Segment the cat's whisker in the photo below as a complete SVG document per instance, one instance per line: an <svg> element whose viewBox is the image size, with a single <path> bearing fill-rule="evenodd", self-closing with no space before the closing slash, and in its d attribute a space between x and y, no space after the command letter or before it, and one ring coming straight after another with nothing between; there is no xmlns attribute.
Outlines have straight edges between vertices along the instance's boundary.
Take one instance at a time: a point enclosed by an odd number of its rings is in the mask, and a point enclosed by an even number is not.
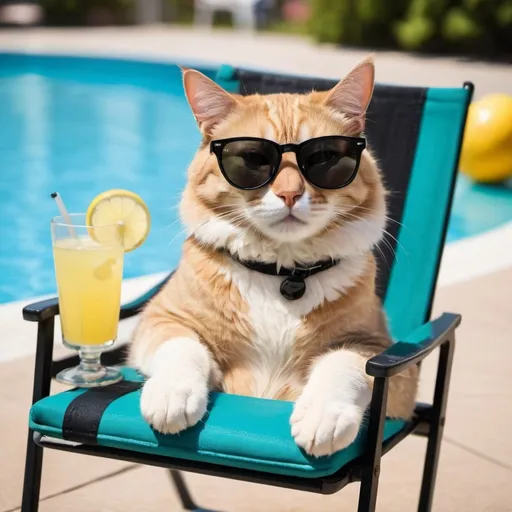
<svg viewBox="0 0 512 512"><path fill-rule="evenodd" d="M366 222L367 223L371 223L368 219L354 214L350 212L343 212L338 214L342 217L347 218L347 217L353 220ZM385 244L392 254L393 258L399 261L399 258L397 253L393 248L390 243L386 240L384 236L380 241ZM384 255L380 247L376 243L375 248L376 246L383 257L385 259ZM384 229L383 235L393 236ZM407 256L407 254L399 242L395 238L395 240L404 251Z"/></svg>
<svg viewBox="0 0 512 512"><path fill-rule="evenodd" d="M178 231L168 244L168 246L172 244L177 238L183 234L186 234L187 228L185 227ZM236 223L237 220L241 219L242 215L245 217L245 215L242 211L242 213L232 219L231 222ZM210 220L211 219L207 219L199 224L196 228L197 229L206 225L207 225ZM228 212L224 215L232 214L232 212ZM220 216L216 216L216 218L222 218L222 216L218 215ZM169 226L167 227L171 227L174 223ZM234 227L238 227L235 224Z"/></svg>
<svg viewBox="0 0 512 512"><path fill-rule="evenodd" d="M398 225L402 228L407 230L410 231L404 224L392 218L387 215L385 215L385 219L388 221ZM362 210L367 211L371 213L380 213L379 211L371 208L360 206L359 205L355 208Z"/></svg>
<svg viewBox="0 0 512 512"><path fill-rule="evenodd" d="M246 218L245 213L242 213L237 216L234 217L231 221L233 225L233 227L237 228L239 227L243 227L243 224L238 221L245 220L246 220ZM167 245L171 245L177 238L183 234L186 234L186 228L181 228L175 235ZM205 227L203 226L207 225L210 220L209 219L200 223L196 228Z"/></svg>
<svg viewBox="0 0 512 512"><path fill-rule="evenodd" d="M176 239L182 235L186 235L187 233L186 227L178 231L168 244L168 246L171 246Z"/></svg>
<svg viewBox="0 0 512 512"><path fill-rule="evenodd" d="M385 264L388 270L390 269L390 266L386 258L384 253L378 243L373 247L379 252L382 257L382 260Z"/></svg>
<svg viewBox="0 0 512 512"><path fill-rule="evenodd" d="M384 230L384 235L391 237L395 242L396 244L401 250L406 257L409 264L410 266L411 262L410 255L405 248L402 243L397 240L393 235L386 230ZM398 256L398 252L395 250L394 252L398 261L399 261ZM392 245L387 241L390 246ZM385 240L385 238L382 239Z"/></svg>
<svg viewBox="0 0 512 512"><path fill-rule="evenodd" d="M172 210L180 209L183 192L181 191L180 191L167 199L172 203L169 209Z"/></svg>
<svg viewBox="0 0 512 512"><path fill-rule="evenodd" d="M219 218L224 218L229 217L229 219L231 222L235 222L238 220L243 219L247 219L245 212L241 212L234 214L226 215Z"/></svg>
<svg viewBox="0 0 512 512"><path fill-rule="evenodd" d="M391 253L393 260L400 261L399 257L396 251L389 242L384 238L382 238L376 246L383 257L384 261L386 261L387 266L388 265L387 260L380 246L381 243L385 246L390 253Z"/></svg>
<svg viewBox="0 0 512 512"><path fill-rule="evenodd" d="M384 214L384 218L388 221L396 224L405 229L408 229L405 225L398 221ZM371 213L376 213L380 215L383 213L377 210L360 206L356 206L358 207L354 207L354 209L359 209L370 212ZM351 213L351 211L343 209L340 207L334 207L336 212L340 214L346 214Z"/></svg>
<svg viewBox="0 0 512 512"><path fill-rule="evenodd" d="M393 258L397 258L398 262L398 257L396 253L392 247L387 240L383 237L380 242L374 245L375 249L379 252L389 269L389 265L387 260L379 244L381 242L385 243L387 248L389 249L392 254ZM334 211L341 217L348 217L353 220L363 221L369 223L369 220L359 216L353 214L350 212L340 210L342 209L338 209ZM335 227L341 227L343 225L333 220L332 225ZM387 233L384 229L383 234Z"/></svg>
<svg viewBox="0 0 512 512"><path fill-rule="evenodd" d="M173 227L179 222L181 222L181 218L177 218L171 223L163 228L161 229L163 230L167 230Z"/></svg>
<svg viewBox="0 0 512 512"><path fill-rule="evenodd" d="M211 207L210 210L214 210L223 209L231 207L235 207L238 209L236 210L232 210L228 212L223 213L225 214L216 215L217 218L222 218L223 215L228 215L233 213L237 211L238 210L242 210L242 206L241 208L240 205L236 204L232 203L234 204L228 204ZM173 227L182 220L179 216L177 219L176 219L168 225L161 229L165 229L165 230L169 229Z"/></svg>
<svg viewBox="0 0 512 512"><path fill-rule="evenodd" d="M388 268L389 270L389 265L387 261L387 259L384 253L379 245L379 243L378 243L374 245L375 249L379 252L382 257L383 260ZM332 220L329 225L333 227L338 228L342 227L342 224L339 223L334 220ZM398 258L396 255L396 253L391 246L388 246L388 247L392 254L394 259L396 256L398 262ZM353 215L352 217L357 220L366 220L366 219ZM383 237L382 241L386 240Z"/></svg>
<svg viewBox="0 0 512 512"><path fill-rule="evenodd" d="M209 207L210 210L216 210L220 209L233 207L242 208L242 206L238 204L234 203L227 203L229 204L224 204L212 207Z"/></svg>

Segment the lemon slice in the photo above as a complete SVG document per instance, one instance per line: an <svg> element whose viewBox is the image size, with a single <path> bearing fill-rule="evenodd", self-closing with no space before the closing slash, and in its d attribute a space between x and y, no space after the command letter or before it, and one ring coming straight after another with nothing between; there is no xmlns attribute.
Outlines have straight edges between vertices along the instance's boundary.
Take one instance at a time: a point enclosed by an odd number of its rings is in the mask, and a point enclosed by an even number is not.
<svg viewBox="0 0 512 512"><path fill-rule="evenodd" d="M150 232L150 214L147 206L140 196L128 190L114 189L98 195L91 203L86 214L86 221L88 225L99 228L91 230L91 234L97 241L104 242L110 238L119 236L116 232L107 229L103 230L101 226L119 224L125 253L134 250L144 242Z"/></svg>

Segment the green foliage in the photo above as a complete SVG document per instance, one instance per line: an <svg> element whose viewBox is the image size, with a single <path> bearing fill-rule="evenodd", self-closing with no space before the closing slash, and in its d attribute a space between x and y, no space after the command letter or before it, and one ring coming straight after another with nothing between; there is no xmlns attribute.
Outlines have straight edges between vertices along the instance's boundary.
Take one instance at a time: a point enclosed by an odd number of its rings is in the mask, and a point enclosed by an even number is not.
<svg viewBox="0 0 512 512"><path fill-rule="evenodd" d="M350 38L348 32L350 31L347 21L353 13L352 8L349 1L345 0L331 1L333 0L313 0L311 8L310 30L319 42L337 42L344 41Z"/></svg>
<svg viewBox="0 0 512 512"><path fill-rule="evenodd" d="M442 26L442 36L448 41L461 41L471 39L475 39L481 35L482 29L476 21L470 16L469 12L464 10L465 9L455 7L448 12Z"/></svg>
<svg viewBox="0 0 512 512"><path fill-rule="evenodd" d="M403 13L408 0L356 0L310 0L311 8L311 17L309 25L309 31L319 42L342 43L354 45L369 45L373 47L386 47L393 43L393 36L389 28L390 24Z"/></svg>
<svg viewBox="0 0 512 512"><path fill-rule="evenodd" d="M407 21L398 22L395 27L395 33L403 48L409 50L420 48L426 41L430 40L435 32L435 27L433 22L429 18L419 16L411 18Z"/></svg>
<svg viewBox="0 0 512 512"><path fill-rule="evenodd" d="M511 1L505 2L501 5L495 10L497 22L500 26L512 28L512 0Z"/></svg>
<svg viewBox="0 0 512 512"><path fill-rule="evenodd" d="M512 31L512 0L411 0L411 6L404 19L396 24L395 31L398 44L405 49L411 50L465 53L478 53L484 55L494 55L512 53L508 40ZM430 27L430 31L424 31L415 38L410 36L415 27L426 24L427 21ZM427 1L432 4L427 10L418 9L417 5L423 4Z"/></svg>
<svg viewBox="0 0 512 512"><path fill-rule="evenodd" d="M512 0L310 0L312 14L309 26L309 31L317 41L365 46L372 48L391 47L414 51L473 53L492 55L512 55Z"/></svg>

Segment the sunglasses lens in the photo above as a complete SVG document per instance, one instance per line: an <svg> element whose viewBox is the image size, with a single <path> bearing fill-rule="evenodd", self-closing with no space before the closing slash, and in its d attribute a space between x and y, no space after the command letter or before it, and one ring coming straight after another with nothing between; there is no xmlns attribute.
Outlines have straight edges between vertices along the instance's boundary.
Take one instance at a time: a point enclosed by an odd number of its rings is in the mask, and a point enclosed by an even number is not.
<svg viewBox="0 0 512 512"><path fill-rule="evenodd" d="M235 186L242 189L252 189L260 187L267 183L270 179L279 161L279 154L277 149L272 143L262 140L241 140L228 142L223 148L220 159L220 162L224 172L229 181Z"/></svg>
<svg viewBox="0 0 512 512"><path fill-rule="evenodd" d="M337 138L324 138L326 139L314 140L304 146L300 154L299 160L305 177L311 183L319 188L328 189L335 189L343 187L352 180L358 168L361 149L357 146L355 141L344 140Z"/></svg>

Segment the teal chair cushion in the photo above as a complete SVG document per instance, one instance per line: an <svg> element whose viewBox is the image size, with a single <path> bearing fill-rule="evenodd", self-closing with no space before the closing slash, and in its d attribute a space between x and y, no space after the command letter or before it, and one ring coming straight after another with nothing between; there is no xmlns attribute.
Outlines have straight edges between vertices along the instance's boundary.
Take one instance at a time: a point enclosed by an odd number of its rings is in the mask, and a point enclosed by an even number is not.
<svg viewBox="0 0 512 512"><path fill-rule="evenodd" d="M290 433L289 419L294 405L290 402L255 398L219 393L212 393L207 416L199 424L177 435L163 435L156 432L148 425L141 415L139 404L140 400L140 388L112 401L101 416L96 442L102 446L169 457L217 464L284 475L313 478L331 475L363 453L366 427L362 427L359 435L355 442L347 448L331 456L317 459L310 457L297 447ZM82 389L74 389L47 397L34 404L30 413L30 428L46 436L63 439L63 422L69 404L80 395L89 391ZM401 430L406 423L399 420L386 420L383 438L387 439ZM143 381L141 377L134 369L122 368L126 381Z"/></svg>

